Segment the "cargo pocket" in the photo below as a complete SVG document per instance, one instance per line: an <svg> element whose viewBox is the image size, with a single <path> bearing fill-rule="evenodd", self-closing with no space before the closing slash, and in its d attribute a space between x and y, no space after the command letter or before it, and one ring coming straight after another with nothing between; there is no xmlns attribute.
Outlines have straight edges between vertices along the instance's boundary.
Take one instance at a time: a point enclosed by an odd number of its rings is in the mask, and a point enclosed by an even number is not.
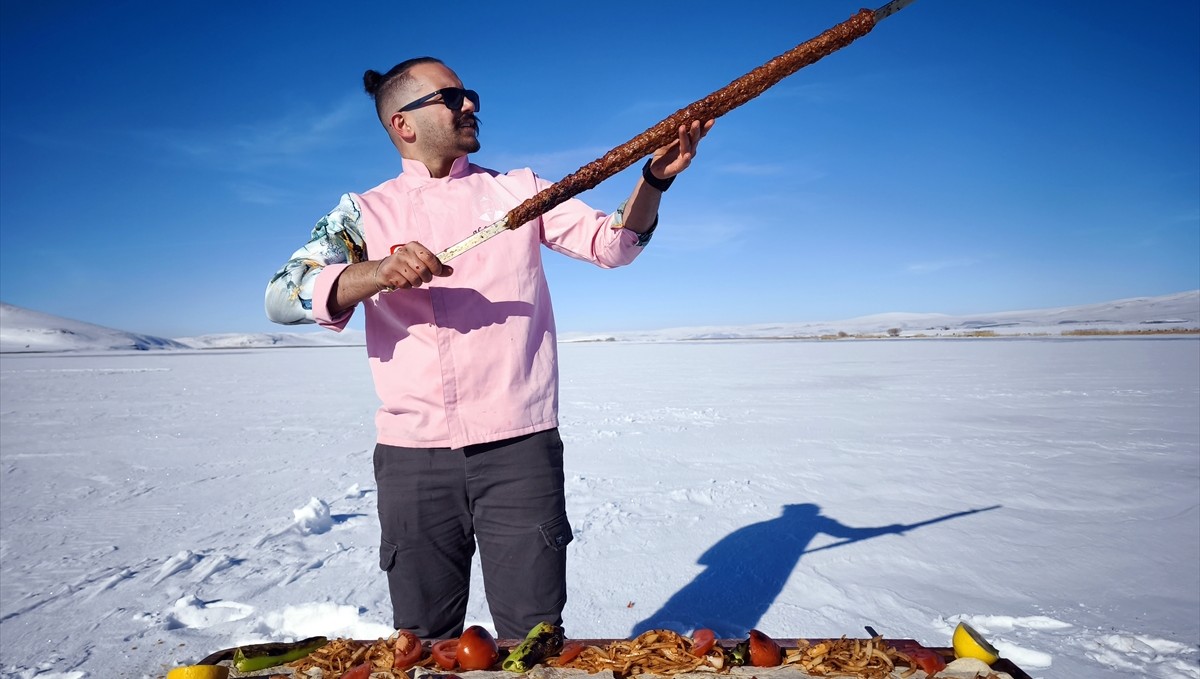
<svg viewBox="0 0 1200 679"><path fill-rule="evenodd" d="M379 566L381 570L386 571L392 570L396 559L397 547L389 542L381 539L379 561Z"/></svg>
<svg viewBox="0 0 1200 679"><path fill-rule="evenodd" d="M546 543L550 548L556 551L562 551L573 540L573 535L572 530L565 513L549 522L539 525L538 529Z"/></svg>

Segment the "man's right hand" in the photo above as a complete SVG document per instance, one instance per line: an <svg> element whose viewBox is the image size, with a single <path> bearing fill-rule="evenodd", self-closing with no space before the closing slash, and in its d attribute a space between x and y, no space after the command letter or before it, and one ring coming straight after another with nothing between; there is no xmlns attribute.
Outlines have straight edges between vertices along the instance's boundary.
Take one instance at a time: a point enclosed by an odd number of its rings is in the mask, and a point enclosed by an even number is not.
<svg viewBox="0 0 1200 679"><path fill-rule="evenodd" d="M392 253L378 263L374 273L375 282L382 291L390 291L400 289L418 288L424 283L428 283L435 277L444 277L453 274L452 267L442 264L430 250L418 242L415 241L393 247Z"/></svg>
<svg viewBox="0 0 1200 679"><path fill-rule="evenodd" d="M443 265L428 248L415 241L402 245L394 246L393 252L382 259L363 261L350 265L333 283L328 304L330 315L335 316L352 308L361 302L378 294L385 294L394 290L418 288L436 276L442 277L452 275L453 268Z"/></svg>

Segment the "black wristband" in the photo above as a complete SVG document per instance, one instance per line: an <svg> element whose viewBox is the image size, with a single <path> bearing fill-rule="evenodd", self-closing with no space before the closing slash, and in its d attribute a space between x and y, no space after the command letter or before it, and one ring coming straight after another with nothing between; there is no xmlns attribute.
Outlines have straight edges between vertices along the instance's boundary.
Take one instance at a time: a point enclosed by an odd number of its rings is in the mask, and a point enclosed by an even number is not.
<svg viewBox="0 0 1200 679"><path fill-rule="evenodd" d="M651 171L651 165L653 158L647 160L642 170L643 180L650 186L660 192L666 192L673 182L675 178L661 179L653 175Z"/></svg>

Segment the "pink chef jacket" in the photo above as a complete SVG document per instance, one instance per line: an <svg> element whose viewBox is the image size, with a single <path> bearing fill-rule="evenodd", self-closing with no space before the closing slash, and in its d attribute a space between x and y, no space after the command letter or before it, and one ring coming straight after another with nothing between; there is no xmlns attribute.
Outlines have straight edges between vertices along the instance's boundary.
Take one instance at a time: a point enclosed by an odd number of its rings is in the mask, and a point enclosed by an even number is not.
<svg viewBox="0 0 1200 679"><path fill-rule="evenodd" d="M538 219L496 237L454 259L452 276L436 278L419 289L382 293L364 301L367 351L377 393L383 403L376 416L379 443L407 447L459 447L509 438L557 427L558 387L556 336L551 300L542 265L540 245L608 269L630 263L641 251L638 234L621 227L620 211L608 216L572 199ZM471 164L466 156L456 159L447 178L432 178L422 162L403 158L401 175L353 198L360 204L367 252L376 258L396 244L418 241L436 253L496 221L522 201L550 184L526 168L503 174ZM319 272L311 295L315 321L340 332L354 310L333 317L327 311L331 285L348 264L331 264Z"/></svg>

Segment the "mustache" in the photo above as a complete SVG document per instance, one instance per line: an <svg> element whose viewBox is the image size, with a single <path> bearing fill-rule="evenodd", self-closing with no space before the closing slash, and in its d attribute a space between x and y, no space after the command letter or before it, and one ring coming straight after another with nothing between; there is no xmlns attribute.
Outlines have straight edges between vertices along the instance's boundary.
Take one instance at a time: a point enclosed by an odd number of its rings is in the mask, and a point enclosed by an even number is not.
<svg viewBox="0 0 1200 679"><path fill-rule="evenodd" d="M479 130L482 121L474 113L469 113L459 117L455 124L459 127L470 125L472 127L477 131Z"/></svg>

